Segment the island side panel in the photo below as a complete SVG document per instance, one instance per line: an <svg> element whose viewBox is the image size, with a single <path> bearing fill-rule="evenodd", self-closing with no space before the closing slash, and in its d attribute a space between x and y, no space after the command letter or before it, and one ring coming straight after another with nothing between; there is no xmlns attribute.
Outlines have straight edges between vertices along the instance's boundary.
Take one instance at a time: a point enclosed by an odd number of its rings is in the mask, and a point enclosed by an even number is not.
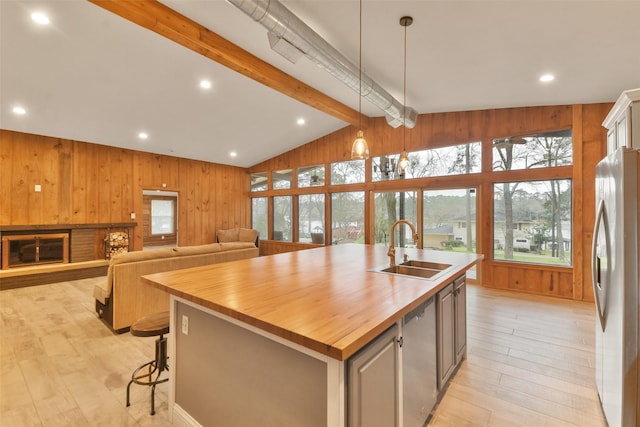
<svg viewBox="0 0 640 427"><path fill-rule="evenodd" d="M171 368L175 379L174 400L177 405L202 425L246 426L250 425L273 426L327 426L327 364L319 360L179 301L175 301L175 357ZM183 334L180 329L183 314L189 317L189 328L188 335Z"/></svg>

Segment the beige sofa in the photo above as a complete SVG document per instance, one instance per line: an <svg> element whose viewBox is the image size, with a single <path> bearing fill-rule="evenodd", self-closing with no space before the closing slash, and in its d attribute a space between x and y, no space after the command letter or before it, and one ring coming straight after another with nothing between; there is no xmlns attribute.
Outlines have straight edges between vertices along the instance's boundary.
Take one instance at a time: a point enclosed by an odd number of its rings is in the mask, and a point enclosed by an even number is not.
<svg viewBox="0 0 640 427"><path fill-rule="evenodd" d="M110 259L106 282L95 286L94 291L96 313L117 333L127 331L133 322L142 317L153 313L169 310L169 297L167 293L142 282L140 278L144 275L236 260L257 257L260 251L253 242L240 242L236 241L195 246L178 247L145 251L137 251L119 254Z"/></svg>

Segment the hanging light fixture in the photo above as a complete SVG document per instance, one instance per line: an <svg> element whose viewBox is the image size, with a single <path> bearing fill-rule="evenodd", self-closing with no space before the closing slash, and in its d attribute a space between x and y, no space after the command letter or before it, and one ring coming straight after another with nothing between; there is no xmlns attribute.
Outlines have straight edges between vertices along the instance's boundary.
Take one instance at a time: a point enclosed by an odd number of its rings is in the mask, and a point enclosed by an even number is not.
<svg viewBox="0 0 640 427"><path fill-rule="evenodd" d="M362 90L362 0L360 0L359 5L359 83L359 100L358 104L359 118L359 129L352 146L351 159L369 159L369 148L364 136L362 129L362 114L361 110Z"/></svg>
<svg viewBox="0 0 640 427"><path fill-rule="evenodd" d="M398 162L398 166L400 175L404 176L410 164L406 150L406 79L406 61L407 53L406 55L407 47L407 27L413 23L413 18L410 16L404 16L399 20L400 25L404 27L404 60L403 67L404 71L403 80L403 144L403 150Z"/></svg>

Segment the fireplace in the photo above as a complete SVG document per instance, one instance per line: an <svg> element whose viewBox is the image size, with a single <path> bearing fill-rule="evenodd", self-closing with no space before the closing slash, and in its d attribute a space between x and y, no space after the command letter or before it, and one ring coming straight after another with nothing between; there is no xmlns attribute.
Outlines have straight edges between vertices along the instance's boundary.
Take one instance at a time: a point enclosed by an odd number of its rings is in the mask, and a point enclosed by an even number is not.
<svg viewBox="0 0 640 427"><path fill-rule="evenodd" d="M53 232L51 233L23 234L10 235L2 237L2 269L32 265L46 264L51 263L69 263L69 232Z"/></svg>

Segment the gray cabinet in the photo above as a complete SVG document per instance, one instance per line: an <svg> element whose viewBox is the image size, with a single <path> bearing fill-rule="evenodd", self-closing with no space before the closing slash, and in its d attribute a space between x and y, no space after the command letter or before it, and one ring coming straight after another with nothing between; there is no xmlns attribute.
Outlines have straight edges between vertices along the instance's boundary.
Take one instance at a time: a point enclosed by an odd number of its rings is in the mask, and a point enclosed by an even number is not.
<svg viewBox="0 0 640 427"><path fill-rule="evenodd" d="M466 291L465 276L461 276L443 289L437 295L437 317L438 389L442 391L450 377L466 354Z"/></svg>
<svg viewBox="0 0 640 427"><path fill-rule="evenodd" d="M403 427L422 427L436 403L438 394L437 381L436 340L436 319L435 298L431 298L408 314L403 318L402 339L403 395Z"/></svg>
<svg viewBox="0 0 640 427"><path fill-rule="evenodd" d="M399 426L399 391L400 384L399 371L399 346L397 341L398 325L397 323L349 359L347 363L348 374L348 426L353 427L388 427Z"/></svg>

